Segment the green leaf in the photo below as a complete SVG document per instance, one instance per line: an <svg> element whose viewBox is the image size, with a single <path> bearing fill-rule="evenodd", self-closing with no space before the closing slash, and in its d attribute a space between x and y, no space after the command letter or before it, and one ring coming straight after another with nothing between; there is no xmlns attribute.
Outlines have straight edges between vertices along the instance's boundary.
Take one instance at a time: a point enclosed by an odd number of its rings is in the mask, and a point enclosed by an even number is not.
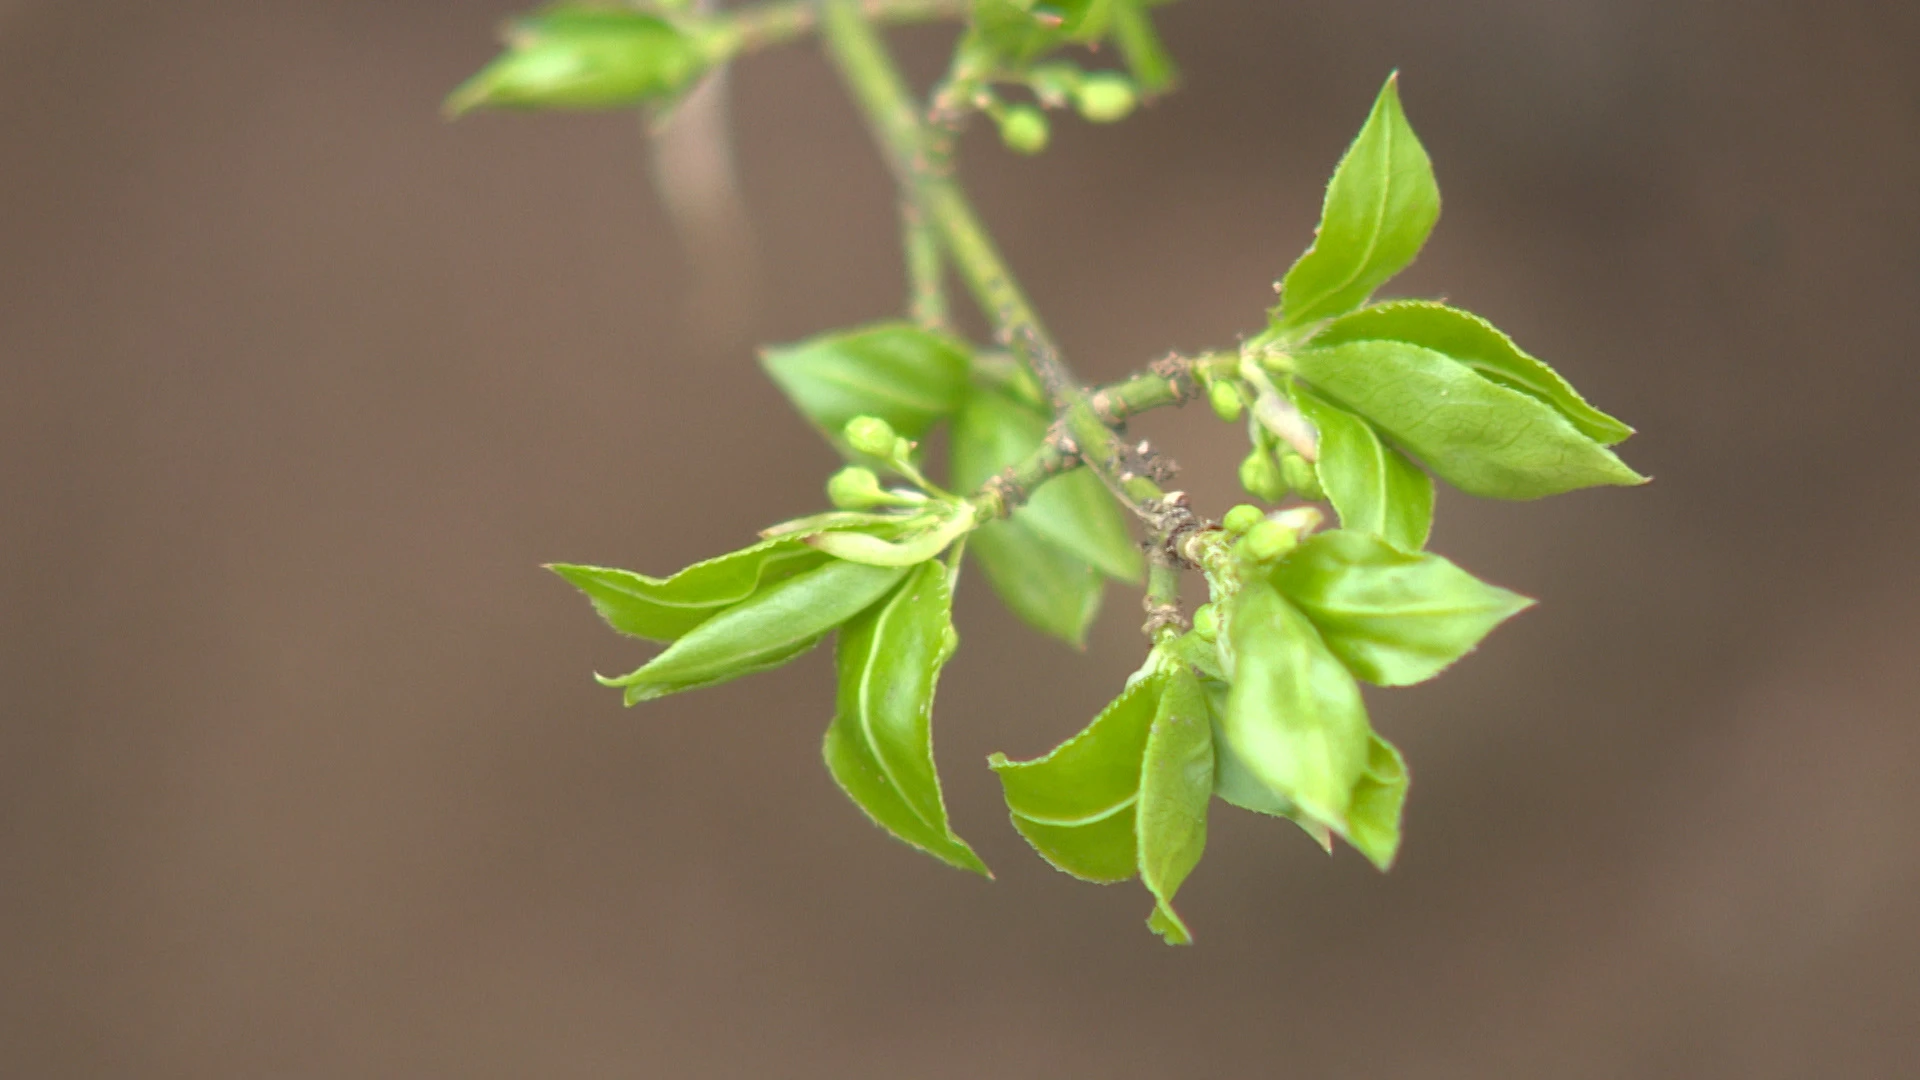
<svg viewBox="0 0 1920 1080"><path fill-rule="evenodd" d="M1512 500L1532 499L1597 485L1632 485L1646 482L1608 449L1582 433L1557 410L1528 395L1493 382L1440 352L1400 342L1375 340L1308 349L1290 356L1291 369L1334 403L1365 418L1440 477L1468 494Z"/></svg>
<svg viewBox="0 0 1920 1080"><path fill-rule="evenodd" d="M1307 816L1292 802L1274 791L1254 773L1227 738L1224 727L1229 691L1228 683L1209 682L1205 684L1210 707L1215 757L1214 795L1230 805L1264 815L1287 819L1301 828L1324 851L1331 852L1333 834L1327 826Z"/></svg>
<svg viewBox="0 0 1920 1080"><path fill-rule="evenodd" d="M1132 538L1121 509L1095 476L1083 468L1046 481L1012 517L1038 535L1114 577L1126 581L1138 581L1144 572L1144 558ZM982 389L971 394L955 419L951 452L953 481L960 490L972 490L1005 468L1017 464L1039 448L1047 433L1047 416L996 391Z"/></svg>
<svg viewBox="0 0 1920 1080"><path fill-rule="evenodd" d="M935 558L956 540L975 528L975 513L970 504L960 504L946 519L907 536L896 542L858 531L827 531L806 537L805 544L838 558L879 566L903 567L916 565Z"/></svg>
<svg viewBox="0 0 1920 1080"><path fill-rule="evenodd" d="M974 0L971 23L973 41L986 48L1011 65L1021 65L1056 47L1072 41L1095 41L1106 32L1117 0Z"/></svg>
<svg viewBox="0 0 1920 1080"><path fill-rule="evenodd" d="M1409 784L1409 775L1399 751L1376 734L1370 740L1367 771L1355 788L1349 813L1348 841L1383 872L1391 868L1400 845L1402 812Z"/></svg>
<svg viewBox="0 0 1920 1080"><path fill-rule="evenodd" d="M1015 827L1048 862L1070 875L1103 884L1131 879L1137 872L1138 847L1135 824L1144 758L1165 683L1165 674L1156 673L1131 685L1084 730L1040 759L1016 763L997 753L989 757L989 765L999 775Z"/></svg>
<svg viewBox="0 0 1920 1080"><path fill-rule="evenodd" d="M573 5L558 5L513 21L506 33L508 50L451 94L445 108L453 116L477 108L607 109L672 98L704 72L712 60L702 42L661 19L640 13Z"/></svg>
<svg viewBox="0 0 1920 1080"><path fill-rule="evenodd" d="M667 643L678 639L713 616L751 595L757 589L826 563L829 557L794 538L764 541L747 548L695 564L667 578L655 578L625 570L572 564L552 564L547 567L586 594L604 620L619 633Z"/></svg>
<svg viewBox="0 0 1920 1080"><path fill-rule="evenodd" d="M1384 444L1370 424L1296 386L1293 399L1319 432L1319 458L1315 467L1322 486L1339 515L1342 528L1374 534L1403 549L1418 550L1425 545L1433 518L1434 490L1432 480L1400 452Z"/></svg>
<svg viewBox="0 0 1920 1080"><path fill-rule="evenodd" d="M708 619L636 671L614 679L596 676L604 685L624 688L627 705L711 685L786 663L813 646L832 629L873 605L906 575L906 570L831 560L818 567L757 590L753 595Z"/></svg>
<svg viewBox="0 0 1920 1080"><path fill-rule="evenodd" d="M938 675L958 642L951 623L951 597L946 566L930 561L915 568L889 597L845 623L836 646L839 683L836 713L824 740L823 757L837 784L875 823L904 842L958 868L992 876L972 850L950 828L932 751L931 712Z"/></svg>
<svg viewBox="0 0 1920 1080"><path fill-rule="evenodd" d="M1265 581L1247 581L1226 606L1234 669L1221 733L1234 754L1260 784L1316 822L1344 835L1353 789L1367 769L1370 729L1358 686L1351 674L1322 642L1312 623Z"/></svg>
<svg viewBox="0 0 1920 1080"><path fill-rule="evenodd" d="M1136 810L1139 874L1157 902L1148 925L1172 944L1191 944L1191 934L1172 906L1174 894L1203 856L1206 838L1208 808L1213 786L1214 757L1209 705L1198 679L1181 665L1168 673L1145 748Z"/></svg>
<svg viewBox="0 0 1920 1080"><path fill-rule="evenodd" d="M764 368L803 414L839 447L845 424L856 416L878 416L906 438L919 439L935 423L959 407L969 384L969 350L960 342L907 323L883 323L852 331L829 334L793 345L766 349L761 356Z"/></svg>
<svg viewBox="0 0 1920 1080"><path fill-rule="evenodd" d="M1178 77L1177 67L1166 51L1146 9L1146 5L1139 0L1122 0L1114 5L1111 35L1141 92L1149 97L1163 93L1172 88Z"/></svg>
<svg viewBox="0 0 1920 1080"><path fill-rule="evenodd" d="M1560 374L1522 350L1506 335L1482 317L1432 301L1394 301L1370 306L1338 319L1315 336L1311 345L1326 346L1365 340L1391 340L1417 345L1446 355L1495 382L1533 397L1556 409L1581 433L1605 446L1619 443L1634 433L1631 427L1591 406Z"/></svg>
<svg viewBox="0 0 1920 1080"><path fill-rule="evenodd" d="M1530 599L1481 581L1438 555L1400 551L1375 536L1342 529L1313 535L1275 568L1271 581L1312 622L1325 644L1357 677L1381 686L1405 686L1429 679L1470 651L1499 624L1533 604Z"/></svg>
<svg viewBox="0 0 1920 1080"><path fill-rule="evenodd" d="M1019 519L981 525L970 537L966 554L977 561L997 595L1017 616L1035 628L1081 649L1085 645L1086 633L1099 609L1105 584L1101 572L1041 537Z"/></svg>
<svg viewBox="0 0 1920 1080"><path fill-rule="evenodd" d="M1381 285L1414 260L1432 230L1440 211L1439 195L1428 157L1405 117L1397 89L1397 74L1388 78L1366 122L1331 179L1313 246L1291 267L1282 284L1282 302L1273 312L1276 329L1300 328L1357 308Z"/></svg>

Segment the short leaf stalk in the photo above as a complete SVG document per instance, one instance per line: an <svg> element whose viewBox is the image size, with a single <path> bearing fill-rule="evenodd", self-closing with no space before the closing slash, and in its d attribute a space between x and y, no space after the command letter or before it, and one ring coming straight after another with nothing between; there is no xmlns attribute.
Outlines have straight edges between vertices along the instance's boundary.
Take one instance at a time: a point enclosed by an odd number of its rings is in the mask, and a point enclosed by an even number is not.
<svg viewBox="0 0 1920 1080"><path fill-rule="evenodd" d="M1409 775L1398 751L1372 727L1359 685L1408 686L1434 677L1531 602L1426 551L1438 479L1469 495L1514 500L1645 481L1609 449L1633 433L1481 317L1433 301L1372 299L1421 249L1439 216L1438 186L1390 77L1330 183L1314 243L1286 272L1264 328L1233 347L1165 358L1102 388L1078 381L958 183L951 158L968 117L983 113L1018 153L1045 148L1048 108L1072 107L1091 123L1114 122L1176 79L1150 19L1151 0L770 0L718 13L684 0L628 8L558 3L511 22L503 55L452 94L447 108L654 109L659 119L705 74L743 55L817 32L895 178L907 284L904 316L763 351L765 371L847 462L825 487L833 509L767 527L758 542L660 578L595 565L553 564L616 631L667 646L631 672L599 679L632 704L780 666L834 637L839 691L822 750L828 771L853 803L884 832L961 870L988 871L950 824L933 756L933 691L959 640L950 616L964 558L1022 621L1081 646L1109 579L1145 583L1147 660L1083 732L1039 758L992 757L1015 828L1056 868L1093 882L1139 879L1154 899L1147 925L1171 944L1193 939L1172 899L1201 856L1213 802L1291 821L1329 852L1342 840L1384 871L1397 855ZM1203 398L1225 423L1245 423L1250 448L1238 480L1256 499L1209 521L1167 484L1174 464L1124 432L1131 417ZM877 28L940 19L966 23L947 76L923 102L906 85ZM956 337L946 287L950 266L1012 357ZM1111 42L1126 71L1086 71L1050 55ZM950 474L939 484L924 471L923 441L945 434ZM1189 614L1181 605L1182 580L1197 570L1209 597Z"/></svg>

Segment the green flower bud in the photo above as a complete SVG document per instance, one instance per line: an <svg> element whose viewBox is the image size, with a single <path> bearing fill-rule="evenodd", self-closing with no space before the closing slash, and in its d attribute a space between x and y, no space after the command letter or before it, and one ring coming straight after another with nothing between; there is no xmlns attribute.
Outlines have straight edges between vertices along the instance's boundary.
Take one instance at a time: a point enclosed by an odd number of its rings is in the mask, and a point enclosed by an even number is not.
<svg viewBox="0 0 1920 1080"><path fill-rule="evenodd" d="M1240 504L1229 510L1223 519L1222 524L1227 531L1235 535L1243 535L1265 518L1264 512L1257 507L1250 504Z"/></svg>
<svg viewBox="0 0 1920 1080"><path fill-rule="evenodd" d="M1298 533L1279 522L1264 520L1246 534L1240 545L1245 556L1256 562L1271 562L1291 551L1298 543Z"/></svg>
<svg viewBox="0 0 1920 1080"><path fill-rule="evenodd" d="M710 58L699 40L662 19L634 12L611 9L562 9L517 20L506 31L507 50L451 94L445 106L448 113L456 116L478 107L505 108L597 109L624 107L673 97L708 69Z"/></svg>
<svg viewBox="0 0 1920 1080"><path fill-rule="evenodd" d="M1192 623L1193 632L1203 640L1211 642L1216 640L1218 632L1218 616L1216 606L1212 603L1201 605L1194 613Z"/></svg>
<svg viewBox="0 0 1920 1080"><path fill-rule="evenodd" d="M996 117L1003 143L1015 152L1032 155L1042 152L1048 144L1050 135L1049 123L1041 110L1029 105L1016 105L1007 109Z"/></svg>
<svg viewBox="0 0 1920 1080"><path fill-rule="evenodd" d="M1244 489L1254 496L1270 502L1277 502L1287 494L1288 489L1279 468L1268 449L1256 446L1239 467L1239 479Z"/></svg>
<svg viewBox="0 0 1920 1080"><path fill-rule="evenodd" d="M1097 72L1086 76L1073 91L1076 108L1084 118L1094 123L1111 123L1123 119L1133 111L1137 104L1137 95L1131 82L1126 76L1113 72Z"/></svg>
<svg viewBox="0 0 1920 1080"><path fill-rule="evenodd" d="M1244 412L1244 403L1238 388L1229 379L1212 382L1209 388L1209 401L1213 410L1220 419L1230 423L1239 421Z"/></svg>
<svg viewBox="0 0 1920 1080"><path fill-rule="evenodd" d="M845 440L855 451L888 460L892 460L900 440L889 423L881 418L862 415L849 420L843 430Z"/></svg>
<svg viewBox="0 0 1920 1080"><path fill-rule="evenodd" d="M1282 448L1279 458L1279 462L1283 478L1289 488L1308 498L1320 498L1312 493L1320 488L1315 467L1303 457L1289 448Z"/></svg>
<svg viewBox="0 0 1920 1080"><path fill-rule="evenodd" d="M828 481L827 492L830 502L837 508L845 510L865 509L884 504L890 501L889 496L880 486L878 478L871 470L857 466L848 466L837 473Z"/></svg>

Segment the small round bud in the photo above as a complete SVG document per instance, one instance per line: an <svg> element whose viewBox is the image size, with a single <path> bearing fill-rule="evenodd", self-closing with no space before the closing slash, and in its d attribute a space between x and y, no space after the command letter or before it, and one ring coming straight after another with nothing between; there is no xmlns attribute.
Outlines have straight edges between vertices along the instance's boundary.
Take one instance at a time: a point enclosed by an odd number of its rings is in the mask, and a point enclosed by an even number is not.
<svg viewBox="0 0 1920 1080"><path fill-rule="evenodd" d="M1220 419L1230 423L1238 421L1242 416L1244 409L1244 403L1238 388L1230 380L1220 380L1212 383L1209 389L1209 401L1213 410Z"/></svg>
<svg viewBox="0 0 1920 1080"><path fill-rule="evenodd" d="M1008 147L1018 153L1032 155L1042 152L1048 145L1050 134L1049 124L1044 114L1038 109L1029 105L1016 105L1007 109L997 117L1002 141Z"/></svg>
<svg viewBox="0 0 1920 1080"><path fill-rule="evenodd" d="M1194 613L1192 620L1192 631L1203 640L1211 642L1217 639L1219 627L1217 609L1213 603L1201 605Z"/></svg>
<svg viewBox="0 0 1920 1080"><path fill-rule="evenodd" d="M877 476L871 470L857 466L850 466L837 472L828 482L827 491L830 502L837 508L845 510L857 510L866 509L889 501L885 492L881 489Z"/></svg>
<svg viewBox="0 0 1920 1080"><path fill-rule="evenodd" d="M862 415L849 420L844 429L844 438L855 451L890 460L894 454L898 437L889 423L881 418Z"/></svg>
<svg viewBox="0 0 1920 1080"><path fill-rule="evenodd" d="M1137 104L1137 95L1131 82L1126 76L1113 72L1097 72L1085 76L1073 92L1076 107L1084 118L1095 123L1111 123L1123 119L1133 111Z"/></svg>
<svg viewBox="0 0 1920 1080"><path fill-rule="evenodd" d="M1309 498L1316 497L1309 493L1320 486L1314 467L1299 454L1288 449L1281 453L1279 462L1283 478L1289 488Z"/></svg>
<svg viewBox="0 0 1920 1080"><path fill-rule="evenodd" d="M1278 466L1269 452L1263 447L1256 447L1241 464L1239 470L1239 479L1244 489L1254 496L1270 502L1277 502L1287 494L1288 489Z"/></svg>
<svg viewBox="0 0 1920 1080"><path fill-rule="evenodd" d="M1241 547L1247 557L1258 562L1274 561L1292 550L1298 544L1298 533L1275 521L1265 520L1249 531L1241 542Z"/></svg>
<svg viewBox="0 0 1920 1080"><path fill-rule="evenodd" d="M1257 507L1250 504L1240 504L1229 510L1223 519L1222 525L1225 530L1234 535L1243 535L1264 519L1264 513Z"/></svg>

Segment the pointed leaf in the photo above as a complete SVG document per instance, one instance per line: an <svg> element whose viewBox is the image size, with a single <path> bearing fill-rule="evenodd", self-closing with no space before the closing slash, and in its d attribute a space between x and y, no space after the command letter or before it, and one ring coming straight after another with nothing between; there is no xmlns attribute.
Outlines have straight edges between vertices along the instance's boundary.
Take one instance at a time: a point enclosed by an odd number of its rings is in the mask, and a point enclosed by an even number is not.
<svg viewBox="0 0 1920 1080"><path fill-rule="evenodd" d="M1319 459L1314 468L1344 528L1379 535L1402 549L1418 550L1425 545L1433 518L1434 492L1432 480L1402 453L1383 443L1370 424L1296 386L1293 398L1318 431Z"/></svg>
<svg viewBox="0 0 1920 1080"><path fill-rule="evenodd" d="M1479 316L1432 301L1394 301L1370 306L1338 319L1313 338L1314 346L1327 346L1362 340L1395 340L1434 350L1470 367L1490 380L1533 397L1558 410L1577 430L1602 445L1615 445L1634 433L1631 427L1591 406L1564 378L1543 362L1524 352L1505 334Z"/></svg>
<svg viewBox="0 0 1920 1080"><path fill-rule="evenodd" d="M1405 686L1429 679L1473 649L1497 625L1533 604L1533 600L1481 581L1438 555L1400 551L1376 537L1343 529L1315 535L1290 554L1273 572L1273 584L1314 624L1326 645L1357 677L1381 686Z"/></svg>
<svg viewBox="0 0 1920 1080"><path fill-rule="evenodd" d="M1144 558L1132 538L1119 505L1091 473L1083 468L1046 481L1012 517L1049 541L1120 580L1137 581L1144 572ZM1045 415L994 390L974 391L955 419L952 449L953 483L962 491L974 489L996 473L1020 462L1041 446L1049 424Z"/></svg>
<svg viewBox="0 0 1920 1080"><path fill-rule="evenodd" d="M999 775L1015 827L1049 863L1073 876L1103 884L1127 880L1137 873L1136 805L1139 798L1142 764L1165 682L1164 675L1156 674L1132 684L1084 730L1040 759L1016 763L997 753L989 757L990 766Z"/></svg>
<svg viewBox="0 0 1920 1080"><path fill-rule="evenodd" d="M1312 623L1267 583L1258 579L1245 583L1228 606L1227 627L1234 653L1234 672L1221 734L1255 779L1310 818L1338 833L1345 833L1352 792L1366 770L1370 729L1359 689L1352 676L1322 642Z"/></svg>
<svg viewBox="0 0 1920 1080"><path fill-rule="evenodd" d="M1413 261L1430 233L1441 208L1429 158L1404 116L1394 75L1387 80L1363 128L1337 168L1328 189L1314 244L1290 269L1282 284L1282 303L1273 313L1276 326L1295 329L1348 312L1366 301L1373 291Z"/></svg>
<svg viewBox="0 0 1920 1080"><path fill-rule="evenodd" d="M1166 92L1178 80L1178 70L1161 41L1144 4L1139 0L1121 0L1114 6L1111 35L1142 94L1150 97Z"/></svg>
<svg viewBox="0 0 1920 1080"><path fill-rule="evenodd" d="M1148 924L1171 944L1191 944L1191 934L1172 906L1174 894L1203 856L1207 830L1207 812L1214 784L1214 759L1210 710L1199 680L1182 666L1168 673L1145 748L1136 813L1139 875L1157 902Z"/></svg>
<svg viewBox="0 0 1920 1080"><path fill-rule="evenodd" d="M1016 519L985 524L970 536L966 554L976 560L1001 601L1026 623L1077 648L1084 648L1087 631L1099 610L1105 582L1098 570L1037 535L1023 522Z"/></svg>
<svg viewBox="0 0 1920 1080"><path fill-rule="evenodd" d="M823 757L840 788L877 824L901 840L956 867L991 876L969 846L951 831L932 749L931 710L938 677L955 644L946 566L932 561L915 568L889 597L845 623L836 648L839 684L836 714L824 740Z"/></svg>
<svg viewBox="0 0 1920 1080"><path fill-rule="evenodd" d="M603 685L623 687L628 705L682 691L713 685L787 662L810 648L832 629L874 604L905 576L906 570L831 560L820 566L756 591L751 597L708 619L636 671L614 679L599 677Z"/></svg>
<svg viewBox="0 0 1920 1080"><path fill-rule="evenodd" d="M1367 771L1355 788L1349 813L1348 841L1383 872L1391 868L1400 845L1402 812L1409 784L1409 775L1399 751L1376 734L1371 738Z"/></svg>
<svg viewBox="0 0 1920 1080"><path fill-rule="evenodd" d="M937 421L957 409L969 385L969 351L964 344L908 323L883 323L852 331L828 334L798 344L766 349L762 356L763 366L798 409L838 446L845 423L857 416L875 416L888 422L900 435L917 440Z"/></svg>
<svg viewBox="0 0 1920 1080"><path fill-rule="evenodd" d="M1442 478L1468 494L1512 500L1532 499L1597 485L1632 485L1646 482L1608 449L1583 434L1557 410L1528 395L1493 382L1444 354L1399 341L1356 341L1297 353L1290 358L1292 370L1332 403L1363 417Z"/></svg>
<svg viewBox="0 0 1920 1080"><path fill-rule="evenodd" d="M829 557L794 539L766 541L686 568L668 578L655 578L625 570L569 564L552 564L547 567L586 594L604 620L619 633L667 643L678 639L708 619L752 594L756 589L824 564Z"/></svg>
<svg viewBox="0 0 1920 1080"><path fill-rule="evenodd" d="M569 5L519 17L507 29L508 50L452 93L445 108L454 116L479 107L502 108L596 109L625 107L672 98L706 70L712 61L702 40L657 17L630 11Z"/></svg>

